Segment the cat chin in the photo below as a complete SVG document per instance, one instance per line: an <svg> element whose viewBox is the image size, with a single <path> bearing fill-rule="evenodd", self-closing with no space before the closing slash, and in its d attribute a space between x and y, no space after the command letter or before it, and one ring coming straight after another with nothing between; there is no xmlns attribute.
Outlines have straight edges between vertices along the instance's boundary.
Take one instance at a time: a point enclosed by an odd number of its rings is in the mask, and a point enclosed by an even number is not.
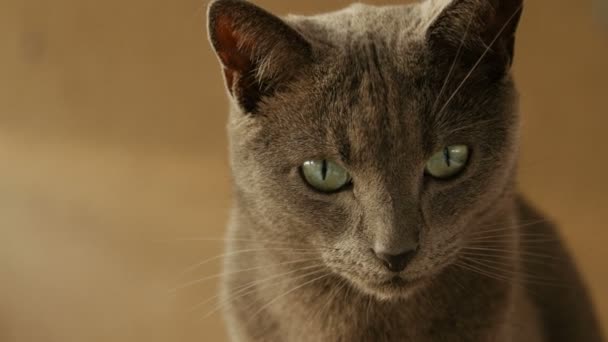
<svg viewBox="0 0 608 342"><path fill-rule="evenodd" d="M355 281L355 286L366 295L374 297L380 301L387 302L401 301L409 298L417 292L417 291L423 284L423 280L408 280L396 277L395 278L380 282L369 282Z"/></svg>

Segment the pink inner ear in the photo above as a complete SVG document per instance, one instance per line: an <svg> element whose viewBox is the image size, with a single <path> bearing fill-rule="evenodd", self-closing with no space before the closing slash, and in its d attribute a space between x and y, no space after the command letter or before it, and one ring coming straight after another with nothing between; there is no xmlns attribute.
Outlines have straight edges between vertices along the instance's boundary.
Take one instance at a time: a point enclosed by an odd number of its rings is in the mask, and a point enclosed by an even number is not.
<svg viewBox="0 0 608 342"><path fill-rule="evenodd" d="M226 68L237 73L244 73L250 70L252 66L252 64L249 56L239 49L239 46L246 46L240 41L242 38L238 32L233 28L233 19L228 16L221 16L216 19L215 33L216 31L216 47L219 57Z"/></svg>
<svg viewBox="0 0 608 342"><path fill-rule="evenodd" d="M238 32L233 28L233 19L226 15L217 17L215 27L215 45L218 55L224 66L224 72L229 91L234 95L235 82L245 74L249 72L252 68L252 64L251 60L239 47L243 48L244 44L240 40L242 39Z"/></svg>
<svg viewBox="0 0 608 342"><path fill-rule="evenodd" d="M240 105L248 112L253 112L261 96L258 84L255 81L255 76L251 74L254 69L254 64L251 57L251 42L246 41L246 36L240 32L236 26L233 18L229 15L221 15L216 17L213 28L213 44L216 50L217 54L223 65L225 78L229 92L238 100Z"/></svg>

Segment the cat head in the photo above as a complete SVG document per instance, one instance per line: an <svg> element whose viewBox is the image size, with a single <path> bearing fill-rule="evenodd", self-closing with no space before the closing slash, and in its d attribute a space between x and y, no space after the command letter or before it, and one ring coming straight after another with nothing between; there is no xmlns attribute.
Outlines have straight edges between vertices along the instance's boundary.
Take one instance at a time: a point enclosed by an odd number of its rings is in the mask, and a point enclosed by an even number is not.
<svg viewBox="0 0 608 342"><path fill-rule="evenodd" d="M383 7L355 5L337 12L310 17L290 16L283 20L244 0L217 0L209 6L209 36L222 68L231 101L229 128L232 171L238 210L252 222L249 234L265 240L296 244L318 252L326 267L366 293L386 299L405 295L410 285L431 278L454 261L481 218L497 208L510 194L516 159L518 123L516 93L510 73L514 50L514 38L523 0L431 0L411 5Z"/></svg>

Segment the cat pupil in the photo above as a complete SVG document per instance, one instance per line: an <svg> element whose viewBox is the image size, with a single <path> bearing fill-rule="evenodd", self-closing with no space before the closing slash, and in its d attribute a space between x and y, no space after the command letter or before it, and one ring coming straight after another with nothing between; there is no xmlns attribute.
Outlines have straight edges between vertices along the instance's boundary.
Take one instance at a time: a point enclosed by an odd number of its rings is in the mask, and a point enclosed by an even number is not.
<svg viewBox="0 0 608 342"><path fill-rule="evenodd" d="M446 163L448 167L451 167L450 152L449 148L447 147L445 147L444 150L444 155Z"/></svg>
<svg viewBox="0 0 608 342"><path fill-rule="evenodd" d="M327 175L327 160L323 160L322 165L321 174L322 172L322 180L325 181L326 181Z"/></svg>

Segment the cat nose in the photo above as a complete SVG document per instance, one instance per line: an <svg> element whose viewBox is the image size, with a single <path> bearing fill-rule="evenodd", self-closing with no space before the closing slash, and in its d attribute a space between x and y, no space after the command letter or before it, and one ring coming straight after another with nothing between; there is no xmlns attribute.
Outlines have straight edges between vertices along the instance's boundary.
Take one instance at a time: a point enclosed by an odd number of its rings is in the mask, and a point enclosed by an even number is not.
<svg viewBox="0 0 608 342"><path fill-rule="evenodd" d="M400 272L404 270L409 262L413 259L417 251L416 247L401 251L397 253L390 253L383 250L379 250L371 249L376 257L383 262L384 265L392 272Z"/></svg>

